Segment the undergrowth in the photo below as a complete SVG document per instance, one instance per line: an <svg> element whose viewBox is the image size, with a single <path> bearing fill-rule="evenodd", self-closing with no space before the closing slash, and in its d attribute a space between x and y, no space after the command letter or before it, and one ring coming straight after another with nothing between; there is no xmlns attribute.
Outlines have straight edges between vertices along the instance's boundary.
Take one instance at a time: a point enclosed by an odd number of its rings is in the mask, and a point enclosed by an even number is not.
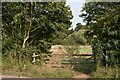
<svg viewBox="0 0 120 80"><path fill-rule="evenodd" d="M73 72L71 68L66 68L68 67L64 68L57 68L59 69L55 68L50 68L44 67L41 65L32 64L32 63L28 61L23 61L25 60L21 61L18 65L18 62L17 61L13 61L12 59L12 61L8 59L2 58L3 59L2 62L2 74L5 75L14 76L21 77L25 77L40 78L70 78L74 76L75 72Z"/></svg>
<svg viewBox="0 0 120 80"><path fill-rule="evenodd" d="M98 71L92 71L91 76L93 78L120 78L120 68L118 67L113 67L115 68L111 67L103 67L99 66L97 70Z"/></svg>

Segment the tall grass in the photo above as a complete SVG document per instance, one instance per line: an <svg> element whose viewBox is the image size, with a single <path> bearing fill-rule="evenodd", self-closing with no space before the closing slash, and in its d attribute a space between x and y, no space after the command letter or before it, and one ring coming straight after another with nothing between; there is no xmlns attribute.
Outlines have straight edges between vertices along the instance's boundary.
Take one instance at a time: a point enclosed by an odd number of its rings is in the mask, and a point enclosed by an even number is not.
<svg viewBox="0 0 120 80"><path fill-rule="evenodd" d="M114 67L98 67L97 71L92 71L91 76L91 77L96 78L120 78L120 68L116 67L112 68Z"/></svg>
<svg viewBox="0 0 120 80"><path fill-rule="evenodd" d="M3 59L2 66L2 74L5 75L13 76L22 77L27 77L31 78L29 77L36 78L70 78L74 76L75 72L73 72L71 68L66 68L68 67L64 68L57 68L59 69L55 68L51 68L40 65L33 64L29 61L24 61L24 60L19 63L16 61L12 61L8 58L1 58Z"/></svg>

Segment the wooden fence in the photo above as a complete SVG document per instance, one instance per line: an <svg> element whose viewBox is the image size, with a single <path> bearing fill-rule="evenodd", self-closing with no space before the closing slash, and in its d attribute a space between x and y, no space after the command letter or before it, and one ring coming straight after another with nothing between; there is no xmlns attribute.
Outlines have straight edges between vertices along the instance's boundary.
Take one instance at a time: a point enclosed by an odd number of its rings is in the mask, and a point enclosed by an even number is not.
<svg viewBox="0 0 120 80"><path fill-rule="evenodd" d="M56 65L57 66L58 66L62 64L69 64L69 61L72 59L79 58L77 59L83 58L87 60L91 59L92 57L95 62L95 58L93 54L84 54L86 53L82 54L54 54L48 53L50 54L43 54L45 60L45 64L55 65L54 66ZM36 62L36 58L40 55L38 55L34 53L33 52L33 56L31 57L33 57L33 61L31 62L35 63ZM78 62L73 62L76 63ZM86 59L86 57L87 57L87 58Z"/></svg>

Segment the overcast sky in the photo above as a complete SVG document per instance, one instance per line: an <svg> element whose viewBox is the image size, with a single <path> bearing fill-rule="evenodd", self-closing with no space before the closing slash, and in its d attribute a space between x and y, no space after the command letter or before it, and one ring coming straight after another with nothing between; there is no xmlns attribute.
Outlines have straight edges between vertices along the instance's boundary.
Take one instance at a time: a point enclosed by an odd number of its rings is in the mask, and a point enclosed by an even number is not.
<svg viewBox="0 0 120 80"><path fill-rule="evenodd" d="M79 17L80 13L80 10L81 12L83 5L84 7L85 0L67 0L67 6L68 4L71 8L73 16L74 16L72 20L72 25L75 29L77 23L81 23L84 24L82 20L83 19Z"/></svg>

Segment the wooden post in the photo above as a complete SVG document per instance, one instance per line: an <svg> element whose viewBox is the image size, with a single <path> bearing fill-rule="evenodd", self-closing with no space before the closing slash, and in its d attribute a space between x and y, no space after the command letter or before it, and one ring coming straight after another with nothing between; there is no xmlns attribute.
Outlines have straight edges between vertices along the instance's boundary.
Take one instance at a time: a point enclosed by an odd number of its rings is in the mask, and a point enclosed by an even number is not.
<svg viewBox="0 0 120 80"><path fill-rule="evenodd" d="M32 58L33 56L33 59L32 63L35 63L36 61L36 57L40 56L38 54L37 56L34 52Z"/></svg>

